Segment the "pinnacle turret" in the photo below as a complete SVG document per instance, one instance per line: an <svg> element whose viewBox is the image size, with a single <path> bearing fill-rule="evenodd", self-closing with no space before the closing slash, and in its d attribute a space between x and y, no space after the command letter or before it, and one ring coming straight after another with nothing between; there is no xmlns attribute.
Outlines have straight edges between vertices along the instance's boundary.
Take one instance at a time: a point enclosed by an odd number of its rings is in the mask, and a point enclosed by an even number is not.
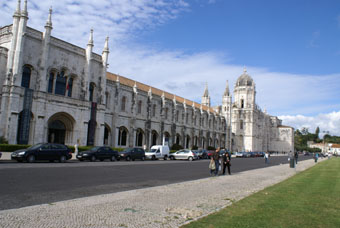
<svg viewBox="0 0 340 228"><path fill-rule="evenodd" d="M224 96L229 96L230 95L229 86L228 79L226 82L226 86L224 94Z"/></svg>
<svg viewBox="0 0 340 228"><path fill-rule="evenodd" d="M52 30L52 5L49 10L49 14L48 19L46 22L45 28L51 28Z"/></svg>

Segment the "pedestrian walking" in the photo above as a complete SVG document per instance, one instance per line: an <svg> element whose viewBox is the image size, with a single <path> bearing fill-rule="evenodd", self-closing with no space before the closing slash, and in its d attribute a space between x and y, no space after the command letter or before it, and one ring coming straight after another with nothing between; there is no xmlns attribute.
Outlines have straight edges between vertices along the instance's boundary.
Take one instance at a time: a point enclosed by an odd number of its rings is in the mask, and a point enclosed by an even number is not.
<svg viewBox="0 0 340 228"><path fill-rule="evenodd" d="M268 162L268 160L269 156L267 151L264 156L265 162L266 165Z"/></svg>
<svg viewBox="0 0 340 228"><path fill-rule="evenodd" d="M231 175L230 166L231 166L231 162L230 157L228 152L227 152L223 154L222 159L223 170L222 174L225 175L226 167L228 170L228 174Z"/></svg>
<svg viewBox="0 0 340 228"><path fill-rule="evenodd" d="M218 175L220 158L219 156L220 148L217 148L215 152L214 152L212 157L215 163L215 176L216 176Z"/></svg>
<svg viewBox="0 0 340 228"><path fill-rule="evenodd" d="M74 146L75 155L78 155L78 148L79 138Z"/></svg>
<svg viewBox="0 0 340 228"><path fill-rule="evenodd" d="M215 163L212 157L209 164L210 175L213 175L215 173L215 169L216 169Z"/></svg>
<svg viewBox="0 0 340 228"><path fill-rule="evenodd" d="M295 152L294 157L295 155L295 162L297 165L298 161L298 152Z"/></svg>
<svg viewBox="0 0 340 228"><path fill-rule="evenodd" d="M318 157L319 157L318 153L315 153L314 158L316 164L318 161Z"/></svg>

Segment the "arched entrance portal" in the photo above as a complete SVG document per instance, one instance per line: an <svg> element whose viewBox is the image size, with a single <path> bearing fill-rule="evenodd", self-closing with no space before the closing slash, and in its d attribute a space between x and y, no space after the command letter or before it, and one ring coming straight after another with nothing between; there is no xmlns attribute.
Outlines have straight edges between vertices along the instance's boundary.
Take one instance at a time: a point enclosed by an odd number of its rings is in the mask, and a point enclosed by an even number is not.
<svg viewBox="0 0 340 228"><path fill-rule="evenodd" d="M65 142L66 128L63 122L59 120L54 120L56 121L51 122L48 127L49 128L48 135L48 142L51 143L57 143L64 144Z"/></svg>
<svg viewBox="0 0 340 228"><path fill-rule="evenodd" d="M72 116L66 113L57 113L50 117L50 118L48 122L48 130L47 141L51 143L56 143L67 144L69 145L73 143L73 137L72 139L74 126L75 125L75 121Z"/></svg>

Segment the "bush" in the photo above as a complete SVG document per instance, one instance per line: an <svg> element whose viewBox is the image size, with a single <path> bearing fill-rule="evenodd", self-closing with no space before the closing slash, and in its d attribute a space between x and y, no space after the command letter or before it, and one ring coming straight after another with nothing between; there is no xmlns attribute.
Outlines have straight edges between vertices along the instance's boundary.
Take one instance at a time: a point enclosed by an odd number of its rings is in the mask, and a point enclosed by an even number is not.
<svg viewBox="0 0 340 228"><path fill-rule="evenodd" d="M207 150L216 150L216 148L211 146L208 146Z"/></svg>
<svg viewBox="0 0 340 228"><path fill-rule="evenodd" d="M18 145L4 144L0 144L0 151L7 152L11 152L21 149L25 149L31 146L32 145Z"/></svg>
<svg viewBox="0 0 340 228"><path fill-rule="evenodd" d="M199 148L196 146L192 146L192 150L197 150Z"/></svg>
<svg viewBox="0 0 340 228"><path fill-rule="evenodd" d="M93 147L95 146L78 146L78 152L88 151L89 150ZM124 150L124 148L117 148L111 147L112 149L119 152ZM74 154L75 151L74 146L66 146L71 149Z"/></svg>
<svg viewBox="0 0 340 228"><path fill-rule="evenodd" d="M1 136L0 139L0 144L8 144L8 140L3 136Z"/></svg>
<svg viewBox="0 0 340 228"><path fill-rule="evenodd" d="M178 144L173 144L171 148L171 150L176 150L176 151L184 148L180 145Z"/></svg>

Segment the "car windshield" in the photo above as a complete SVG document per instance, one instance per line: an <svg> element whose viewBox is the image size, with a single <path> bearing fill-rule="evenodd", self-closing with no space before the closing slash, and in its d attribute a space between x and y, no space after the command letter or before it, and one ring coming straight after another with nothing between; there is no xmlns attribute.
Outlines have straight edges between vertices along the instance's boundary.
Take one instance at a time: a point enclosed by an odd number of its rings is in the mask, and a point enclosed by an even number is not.
<svg viewBox="0 0 340 228"><path fill-rule="evenodd" d="M43 145L45 145L43 143L39 143L39 144L34 145L28 148L29 149L31 150L32 148L33 150L38 148Z"/></svg>
<svg viewBox="0 0 340 228"><path fill-rule="evenodd" d="M151 152L156 152L158 150L156 149L151 149L150 153Z"/></svg>
<svg viewBox="0 0 340 228"><path fill-rule="evenodd" d="M101 148L97 146L98 147L93 147L89 150L92 152L95 152L99 150L97 149Z"/></svg>
<svg viewBox="0 0 340 228"><path fill-rule="evenodd" d="M123 153L126 152L130 152L134 149L132 148L126 148L123 152Z"/></svg>

